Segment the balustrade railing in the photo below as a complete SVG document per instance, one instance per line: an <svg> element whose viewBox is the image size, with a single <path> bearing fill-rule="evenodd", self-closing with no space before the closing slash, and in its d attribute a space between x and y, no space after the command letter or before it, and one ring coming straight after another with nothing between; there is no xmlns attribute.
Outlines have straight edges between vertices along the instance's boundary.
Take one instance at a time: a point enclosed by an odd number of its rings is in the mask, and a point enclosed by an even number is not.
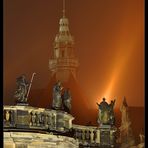
<svg viewBox="0 0 148 148"><path fill-rule="evenodd" d="M3 114L4 122L4 128L18 128L29 129L48 130L62 132L68 132L72 127L72 121L74 118L73 116L63 111L59 111L47 109L41 108L37 108L29 106L4 106L4 112L3 110L4 116Z"/></svg>
<svg viewBox="0 0 148 148"><path fill-rule="evenodd" d="M80 144L85 145L99 145L100 143L100 131L97 127L93 126L87 126L77 125L73 124L73 129L75 134L74 137L78 140Z"/></svg>
<svg viewBox="0 0 148 148"><path fill-rule="evenodd" d="M116 128L112 127L107 128L105 127L86 126L78 125L73 124L73 129L75 134L74 137L79 141L80 145L87 146L105 146L114 147L115 145L115 134Z"/></svg>
<svg viewBox="0 0 148 148"><path fill-rule="evenodd" d="M62 111L55 110L42 108L38 108L29 106L4 106L4 116L3 114L4 120L4 129L24 129L53 132L70 133L74 134L74 138L78 140L79 144L85 146L109 146L114 147L115 143L115 134L116 128L109 125L104 125L99 127L91 126L84 126L80 125L72 124L72 119L73 121L74 117L66 112Z"/></svg>

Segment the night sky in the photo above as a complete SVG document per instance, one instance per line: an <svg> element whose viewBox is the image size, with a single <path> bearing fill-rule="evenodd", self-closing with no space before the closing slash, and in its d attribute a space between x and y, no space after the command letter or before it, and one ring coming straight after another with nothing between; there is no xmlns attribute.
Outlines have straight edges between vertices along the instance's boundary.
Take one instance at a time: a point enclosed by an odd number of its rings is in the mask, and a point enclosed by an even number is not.
<svg viewBox="0 0 148 148"><path fill-rule="evenodd" d="M86 101L91 105L96 107L96 102L99 102L102 97L106 97L108 102L112 98L116 97L119 104L125 95L130 106L144 106L144 0L66 0L66 16L69 20L69 26L71 34L74 36L75 42L75 49L80 62L77 79L82 90L88 98ZM13 96L16 86L16 78L22 74L26 74L29 81L33 72L37 73L32 86L32 89L41 89L46 87L50 79L48 64L55 36L58 32L59 24L59 20L62 16L62 0L4 0L4 81L4 104L12 103L14 101Z"/></svg>

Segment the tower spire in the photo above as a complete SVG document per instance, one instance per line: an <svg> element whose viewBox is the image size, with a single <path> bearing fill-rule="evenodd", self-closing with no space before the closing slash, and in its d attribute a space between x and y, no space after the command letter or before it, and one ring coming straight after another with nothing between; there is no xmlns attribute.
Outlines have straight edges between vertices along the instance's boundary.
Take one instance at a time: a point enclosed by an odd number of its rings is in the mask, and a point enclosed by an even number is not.
<svg viewBox="0 0 148 148"><path fill-rule="evenodd" d="M71 73L73 77L76 78L77 68L79 65L78 59L77 58L75 54L74 44L74 40L73 37L70 32L69 27L69 22L67 17L66 19L65 12L65 0L63 0L63 15L61 19L60 17L59 26L59 31L55 38L53 46L53 53L50 59L49 60L49 68L53 77L54 73L56 76L56 80L65 81L65 82L69 80Z"/></svg>
<svg viewBox="0 0 148 148"><path fill-rule="evenodd" d="M63 19L65 16L65 0L63 0Z"/></svg>

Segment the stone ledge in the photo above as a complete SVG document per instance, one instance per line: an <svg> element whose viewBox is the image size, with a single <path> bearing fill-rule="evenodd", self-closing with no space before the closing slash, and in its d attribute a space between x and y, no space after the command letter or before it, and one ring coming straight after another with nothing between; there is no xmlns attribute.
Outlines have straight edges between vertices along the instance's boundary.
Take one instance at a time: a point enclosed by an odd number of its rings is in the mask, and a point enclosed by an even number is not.
<svg viewBox="0 0 148 148"><path fill-rule="evenodd" d="M40 108L29 106L4 106L3 111L4 109L4 129L14 128L15 129L26 129L39 130L43 130L60 132L64 133L69 131L72 127L72 120L75 118L70 114L69 114L66 112L58 110L47 109L45 108Z"/></svg>
<svg viewBox="0 0 148 148"><path fill-rule="evenodd" d="M79 147L79 143L73 138L68 137L64 136L59 136L47 134L34 133L28 132L24 133L20 132L4 132L4 146L5 148L7 144L8 145L14 146L14 144L27 145L29 147L35 146L38 147L47 147L55 145L57 147L61 146L59 147L63 148L61 147L70 148L68 147L73 148L77 148Z"/></svg>

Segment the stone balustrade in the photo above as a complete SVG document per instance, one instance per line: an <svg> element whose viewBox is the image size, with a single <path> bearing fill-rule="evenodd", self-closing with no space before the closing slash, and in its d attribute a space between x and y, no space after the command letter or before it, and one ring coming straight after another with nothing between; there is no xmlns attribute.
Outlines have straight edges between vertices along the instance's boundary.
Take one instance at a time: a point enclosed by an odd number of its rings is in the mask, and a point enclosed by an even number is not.
<svg viewBox="0 0 148 148"><path fill-rule="evenodd" d="M42 108L38 108L29 106L4 106L3 112L4 124L4 129L25 129L40 130L44 130L62 132L68 132L72 127L72 121L74 118L74 117L66 112Z"/></svg>
<svg viewBox="0 0 148 148"><path fill-rule="evenodd" d="M74 117L66 112L58 110L47 109L28 106L22 106L16 105L18 106L4 106L3 112L4 130L5 132L17 130L20 130L22 133L25 129L27 133L27 131L38 132L43 133L41 132L46 132L46 134L52 134L50 133L56 134L57 132L59 136L64 134L68 136L72 136L78 142L80 146L85 146L110 147L114 147L115 145L115 136L116 128L109 125L103 125L99 127L91 126L84 126L80 125L72 124L72 119L73 121Z"/></svg>
<svg viewBox="0 0 148 148"><path fill-rule="evenodd" d="M95 145L99 145L100 143L100 131L97 127L93 126L85 126L73 124L73 129L75 134L75 138L78 139L79 143L82 145L92 145L90 146Z"/></svg>
<svg viewBox="0 0 148 148"><path fill-rule="evenodd" d="M114 147L115 145L115 136L116 128L112 127L106 127L108 126L103 127L87 126L77 125L73 124L73 129L75 134L74 137L79 141L80 145L85 146L95 146L99 147L101 146L110 147Z"/></svg>

